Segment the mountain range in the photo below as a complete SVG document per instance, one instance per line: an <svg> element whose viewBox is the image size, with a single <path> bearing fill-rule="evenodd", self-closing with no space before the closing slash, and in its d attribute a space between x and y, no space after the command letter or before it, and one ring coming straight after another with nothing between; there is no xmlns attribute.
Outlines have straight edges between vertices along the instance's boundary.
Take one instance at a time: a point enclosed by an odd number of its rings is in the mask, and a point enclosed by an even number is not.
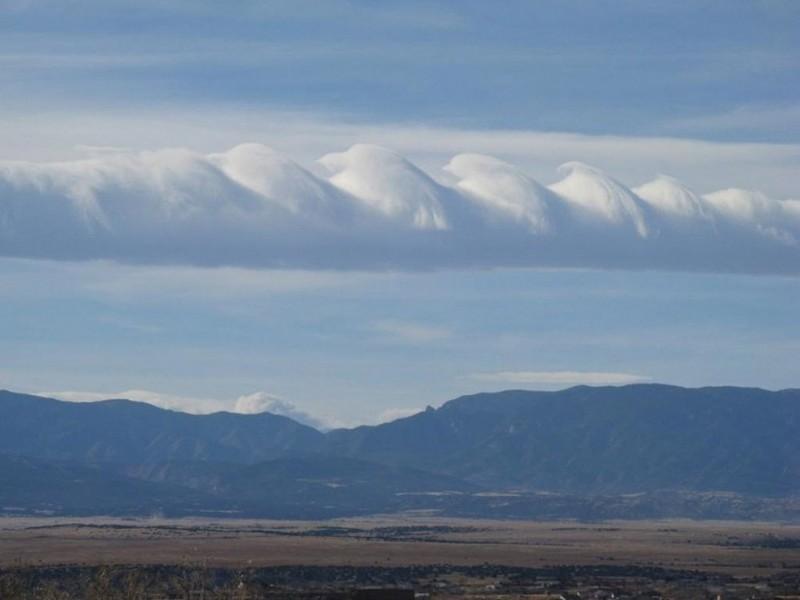
<svg viewBox="0 0 800 600"><path fill-rule="evenodd" d="M285 417L267 413L245 415L223 412L206 415L191 415L120 399L89 403L74 403L0 390L0 511L7 513L90 514L200 514L312 518L423 509L449 515L538 518L575 517L579 518L693 516L732 518L800 518L800 390L769 391L752 388L718 387L690 389L665 385L639 384L619 387L576 387L554 392L510 391L464 396L406 418L379 425L321 432Z"/></svg>

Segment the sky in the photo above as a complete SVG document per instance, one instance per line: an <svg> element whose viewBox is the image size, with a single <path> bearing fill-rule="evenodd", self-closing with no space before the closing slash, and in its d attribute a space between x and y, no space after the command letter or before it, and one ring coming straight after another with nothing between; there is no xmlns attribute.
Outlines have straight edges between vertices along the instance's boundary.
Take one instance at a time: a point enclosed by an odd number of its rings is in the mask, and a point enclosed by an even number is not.
<svg viewBox="0 0 800 600"><path fill-rule="evenodd" d="M800 325L800 5L790 0L671 2L630 1L442 2L273 2L0 0L0 387L84 401L123 396L191 412L272 410L324 428L394 419L465 393L513 388L540 389L653 381L693 386L730 384L777 388L796 387Z"/></svg>

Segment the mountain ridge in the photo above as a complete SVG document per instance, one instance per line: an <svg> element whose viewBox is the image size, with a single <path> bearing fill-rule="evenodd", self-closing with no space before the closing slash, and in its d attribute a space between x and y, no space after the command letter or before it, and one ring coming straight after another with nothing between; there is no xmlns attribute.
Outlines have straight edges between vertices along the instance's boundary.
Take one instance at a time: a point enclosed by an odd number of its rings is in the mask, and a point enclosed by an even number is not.
<svg viewBox="0 0 800 600"><path fill-rule="evenodd" d="M501 485L577 493L633 492L685 486L689 489L727 489L740 492L781 493L800 489L800 390L777 391L725 386L690 389L659 384L638 384L614 387L579 386L556 392L511 391L468 395L451 400L440 407L382 425L329 432L328 439L334 450L349 456L366 456L393 464L414 465L488 485ZM787 466L791 479L784 481L775 466ZM655 467L674 470L659 475ZM763 474L771 474L771 480L763 482ZM645 458L658 464L647 466ZM565 464L574 470L572 478Z"/></svg>
<svg viewBox="0 0 800 600"><path fill-rule="evenodd" d="M631 514L743 516L749 514L769 515L794 514L786 507L800 497L800 389L770 390L724 386L689 388L659 384L637 384L625 386L577 386L558 391L513 390L465 395L421 412L383 424L322 432L270 412L247 415L226 412L192 415L123 399L79 404L0 390L0 456L17 455L39 462L0 461L4 469L20 469L19 480L32 489L0 492L0 501L28 498L34 506L50 506L49 499L61 497L64 510L79 511L81 495L71 482L84 476L101 497L91 507L103 506L102 477L136 493L155 495L162 507L185 515L201 509L222 514L229 509L245 514L315 517L415 509L435 510L457 515L531 518L546 515L624 515L632 493L643 499ZM106 500L111 510L152 510L153 501L135 502L110 493ZM33 476L29 470L52 469L54 484ZM54 481L63 479L71 494L58 496Z"/></svg>
<svg viewBox="0 0 800 600"><path fill-rule="evenodd" d="M252 462L276 457L300 447L316 447L323 442L323 433L284 416L265 413L250 415L223 412L206 415L197 415L160 408L147 403L121 399L114 399L96 402L69 402L27 394L18 394L4 390L0 392L0 423L0 452L10 452L60 460L79 460L134 462L160 462L165 459L208 459L239 462Z"/></svg>

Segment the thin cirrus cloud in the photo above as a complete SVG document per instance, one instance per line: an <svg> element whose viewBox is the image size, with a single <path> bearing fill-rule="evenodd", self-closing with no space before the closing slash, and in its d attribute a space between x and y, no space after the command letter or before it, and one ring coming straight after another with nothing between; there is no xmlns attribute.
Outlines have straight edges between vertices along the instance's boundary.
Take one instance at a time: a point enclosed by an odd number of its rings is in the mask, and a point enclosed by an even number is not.
<svg viewBox="0 0 800 600"><path fill-rule="evenodd" d="M622 385L645 382L653 379L647 376L627 373L611 372L563 371L501 371L488 373L474 373L471 378L482 382L517 384L566 385Z"/></svg>
<svg viewBox="0 0 800 600"><path fill-rule="evenodd" d="M223 153L203 155L186 150L169 149L150 152L106 151L87 159L64 162L0 161L0 256L59 260L108 260L138 264L176 264L291 269L374 270L414 270L514 267L625 269L800 274L800 200L770 198L761 192L731 188L700 195L671 177L661 176L633 189L600 170L575 161L562 165L562 180L546 187L517 167L490 156L463 153L452 158L441 173L429 174L399 154L380 147L358 144L343 152L327 154L318 161L329 174L318 176L284 155L258 144L243 144Z"/></svg>
<svg viewBox="0 0 800 600"><path fill-rule="evenodd" d="M372 329L384 339L388 341L413 344L421 344L432 343L446 340L452 336L453 332L449 329L444 327L420 323L388 319L376 321L372 325Z"/></svg>

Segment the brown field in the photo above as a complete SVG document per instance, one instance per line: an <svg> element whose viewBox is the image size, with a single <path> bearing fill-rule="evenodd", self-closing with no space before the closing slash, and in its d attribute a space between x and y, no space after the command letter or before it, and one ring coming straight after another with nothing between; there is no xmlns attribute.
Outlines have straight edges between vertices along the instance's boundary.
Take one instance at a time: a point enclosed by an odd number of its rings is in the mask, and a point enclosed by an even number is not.
<svg viewBox="0 0 800 600"><path fill-rule="evenodd" d="M202 564L211 567L241 568L292 565L387 567L432 564L537 567L560 565L636 566L721 573L737 576L767 577L780 572L800 573L800 526L768 523L670 521L585 523L568 521L548 522L521 522L433 518L421 514L312 522L249 520L66 518L0 518L0 568L57 565L165 565Z"/></svg>

